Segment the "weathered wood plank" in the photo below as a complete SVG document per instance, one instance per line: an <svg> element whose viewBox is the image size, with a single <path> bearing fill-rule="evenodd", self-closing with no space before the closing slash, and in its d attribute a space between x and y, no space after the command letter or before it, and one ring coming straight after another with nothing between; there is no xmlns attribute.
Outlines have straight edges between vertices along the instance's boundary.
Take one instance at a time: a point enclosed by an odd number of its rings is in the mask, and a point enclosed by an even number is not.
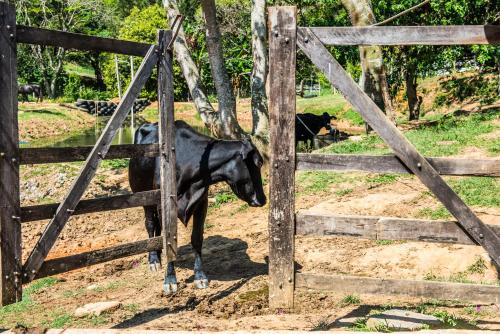
<svg viewBox="0 0 500 334"><path fill-rule="evenodd" d="M20 164L37 164L56 163L80 161L85 161L93 148L91 145L87 147L78 147L34 148L20 148ZM158 144L121 144L121 145L112 145L105 157L106 160L139 157L143 156L150 157L154 157L159 155L159 149Z"/></svg>
<svg viewBox="0 0 500 334"><path fill-rule="evenodd" d="M345 295L352 294L400 295L429 298L433 298L443 300L457 300L477 303L496 304L500 302L500 287L491 285L473 284L412 280L386 279L351 276L329 275L302 273L296 273L296 287L300 288L338 292Z"/></svg>
<svg viewBox="0 0 500 334"><path fill-rule="evenodd" d="M161 204L162 231L164 243L164 249L168 263L175 261L177 256L177 201L176 178L175 137L174 110L173 73L172 70L172 51L167 49L172 37L172 31L160 30L158 34L158 41L159 47L163 54L159 60L158 90L159 104L159 134L160 152Z"/></svg>
<svg viewBox="0 0 500 334"><path fill-rule="evenodd" d="M270 126L270 180L269 239L269 299L270 307L274 309L281 308L289 309L293 308L294 275L294 197L295 143L294 139L295 119L295 77L296 55L296 7L270 7L269 12L269 67L270 89L274 93L269 96Z"/></svg>
<svg viewBox="0 0 500 334"><path fill-rule="evenodd" d="M85 51L90 51L107 52L135 56L145 56L151 46L150 44L141 43L107 38L86 35L82 34L59 31L19 25L17 27L17 43L23 43L59 47L67 49L73 49Z"/></svg>
<svg viewBox="0 0 500 334"><path fill-rule="evenodd" d="M334 58L312 31L306 28L302 28L298 32L297 44L318 68L325 74L328 79L345 97L355 108L369 125L373 128L394 152L399 159L432 191L454 217L458 220L460 224L475 241L485 248L498 268L500 268L500 237L493 233L491 229L483 223L447 184L431 165L387 118L372 100L368 97Z"/></svg>
<svg viewBox="0 0 500 334"><path fill-rule="evenodd" d="M155 205L160 202L160 190L153 190L151 191L140 192L132 194L121 195L99 198L80 201L71 215L79 215L97 212L108 211L151 205ZM52 204L35 205L31 206L21 207L21 220L23 223L28 222L46 219L49 219L54 216L60 203L54 203Z"/></svg>
<svg viewBox="0 0 500 334"><path fill-rule="evenodd" d="M342 236L350 236L378 240L411 240L428 242L449 243L476 245L476 242L467 235L456 221L433 221L427 220L369 216L331 215L308 212L299 212L296 216L296 235L329 236L333 235ZM496 235L500 236L500 225L487 225L493 230Z"/></svg>
<svg viewBox="0 0 500 334"><path fill-rule="evenodd" d="M6 2L0 2L0 286L0 305L5 305L20 301L22 297L22 290L20 282L21 264L21 228L19 222L20 200L19 177L19 155L17 83L17 62L15 38L16 34L15 20L16 21L15 5Z"/></svg>
<svg viewBox="0 0 500 334"><path fill-rule="evenodd" d="M45 261L36 275L35 278L40 278L54 275L85 267L107 262L113 260L125 257L136 255L155 250L161 249L162 245L162 236L153 238L111 247L99 250L82 253L65 257L52 259Z"/></svg>
<svg viewBox="0 0 500 334"><path fill-rule="evenodd" d="M114 114L112 116L85 163L67 195L58 208L55 215L51 220L25 263L23 277L29 281L33 279L56 240L81 198L96 172L101 160L106 156L114 136L126 117L139 93L150 75L158 60L157 47L151 46L137 73Z"/></svg>
<svg viewBox="0 0 500 334"><path fill-rule="evenodd" d="M322 154L312 154L300 153L296 156L297 161L296 170L353 171L379 172L386 173L413 173L396 156L392 155L374 156L366 155ZM500 159L468 159L446 158L425 158L436 170L441 175L463 175L486 176L500 176Z"/></svg>
<svg viewBox="0 0 500 334"><path fill-rule="evenodd" d="M142 254L155 250L161 250L163 246L163 241L162 236L125 244L114 246L108 248L52 259L45 261L35 278L40 278L48 276L55 275L82 268L107 262L121 258ZM203 254L206 256L223 252L230 254L239 251L245 251L247 247L242 247L241 243L226 243L219 246L203 249ZM179 248L177 261L193 260L193 252L191 246Z"/></svg>
<svg viewBox="0 0 500 334"><path fill-rule="evenodd" d="M500 26L496 25L463 25L459 26L384 26L362 27L313 27L309 28L318 38L324 45L457 45L480 44L500 44ZM308 28L298 28L299 31Z"/></svg>

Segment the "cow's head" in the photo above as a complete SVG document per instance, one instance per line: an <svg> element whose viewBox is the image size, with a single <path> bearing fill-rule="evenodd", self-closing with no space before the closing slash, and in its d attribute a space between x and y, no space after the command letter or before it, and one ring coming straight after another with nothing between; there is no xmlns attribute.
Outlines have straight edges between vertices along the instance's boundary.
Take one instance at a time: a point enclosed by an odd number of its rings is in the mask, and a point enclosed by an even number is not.
<svg viewBox="0 0 500 334"><path fill-rule="evenodd" d="M322 116L324 123L324 127L328 130L331 135L333 130L334 132L334 130L331 125L331 123L330 123L332 119L336 119L336 117L335 116L331 116L327 113L325 111L322 115Z"/></svg>
<svg viewBox="0 0 500 334"><path fill-rule="evenodd" d="M263 164L263 159L259 152L250 140L246 139L241 142L241 148L226 166L226 180L232 190L237 196L237 197L246 202L253 207L258 207L266 205L266 197L263 190L261 174L261 168Z"/></svg>

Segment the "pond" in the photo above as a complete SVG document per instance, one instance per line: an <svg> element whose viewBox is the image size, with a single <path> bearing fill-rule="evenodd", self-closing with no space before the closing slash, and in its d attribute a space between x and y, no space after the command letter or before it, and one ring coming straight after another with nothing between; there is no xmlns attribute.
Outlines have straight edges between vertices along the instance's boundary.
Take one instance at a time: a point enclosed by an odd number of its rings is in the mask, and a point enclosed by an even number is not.
<svg viewBox="0 0 500 334"><path fill-rule="evenodd" d="M65 147L88 146L93 146L96 142L103 131L110 117L98 117L98 118L94 127L72 135L61 140L46 143L43 147ZM113 140L111 145L124 144L133 144L133 135L138 127L147 122L144 118L135 116L134 123L132 126L130 116L126 119L122 127L118 131ZM209 135L209 131L205 127L193 126L195 130L204 134ZM20 147L31 147L30 143L26 142L20 142Z"/></svg>

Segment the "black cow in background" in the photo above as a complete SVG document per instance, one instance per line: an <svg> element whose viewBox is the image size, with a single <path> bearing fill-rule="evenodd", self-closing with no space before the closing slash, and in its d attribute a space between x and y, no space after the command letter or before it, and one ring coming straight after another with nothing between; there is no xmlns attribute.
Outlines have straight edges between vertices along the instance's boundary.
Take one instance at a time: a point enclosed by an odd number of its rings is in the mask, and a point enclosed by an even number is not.
<svg viewBox="0 0 500 334"><path fill-rule="evenodd" d="M209 186L219 182L226 182L238 197L253 207L265 206L266 200L262 186L261 171L263 160L257 149L249 140L237 141L218 140L198 133L183 121L175 121L176 133L175 141L178 217L185 226L192 217L193 223L191 242L195 254L194 273L194 283L197 288L208 288L208 280L202 269L202 249L204 225L208 206L208 192ZM160 189L160 157L152 158L142 157L130 159L129 168L129 182L133 192L138 192L156 189ZM145 224L150 238L161 235L161 214L156 206L145 206ZM158 143L158 124L144 124L136 131L134 139L135 144L147 144ZM173 293L177 291L177 281L173 262L168 264L164 282L164 290L168 293ZM153 251L149 253L150 270L157 271L161 266L161 252Z"/></svg>
<svg viewBox="0 0 500 334"><path fill-rule="evenodd" d="M28 94L33 94L33 95L37 102L42 102L43 100L43 94L40 85L34 84L27 84L23 85L19 85L18 90L18 94L21 94L23 98L22 100L25 102L28 102Z"/></svg>
<svg viewBox="0 0 500 334"><path fill-rule="evenodd" d="M309 113L300 113L296 114L295 127L295 143L296 147L299 142L304 142L306 146L310 147L314 147L314 136L318 134L323 127L332 132L333 130L330 124L331 119L336 119L336 116L331 116L325 112L320 116Z"/></svg>

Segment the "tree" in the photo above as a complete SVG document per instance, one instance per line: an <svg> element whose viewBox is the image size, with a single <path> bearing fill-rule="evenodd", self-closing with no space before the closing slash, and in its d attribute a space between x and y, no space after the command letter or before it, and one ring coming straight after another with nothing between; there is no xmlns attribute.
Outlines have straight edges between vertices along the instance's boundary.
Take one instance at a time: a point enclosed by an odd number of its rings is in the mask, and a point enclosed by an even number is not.
<svg viewBox="0 0 500 334"><path fill-rule="evenodd" d="M266 82L268 70L267 59L267 47L266 43L267 29L267 25L265 15L265 0L252 0L251 28L252 34L253 66L251 81L251 103L253 126L252 133L255 137L259 137L264 143L268 143L269 129L269 117L266 90Z"/></svg>
<svg viewBox="0 0 500 334"><path fill-rule="evenodd" d="M240 139L243 135L243 131L237 121L236 112L236 102L224 61L224 56L222 46L221 36L217 20L215 2L214 0L201 0L202 7L205 20L206 32L206 41L212 75L216 89L219 105L219 116L222 129L222 135L226 138Z"/></svg>
<svg viewBox="0 0 500 334"><path fill-rule="evenodd" d="M64 31L77 31L86 24L88 19L95 13L101 13L106 10L101 0L18 0L16 4L18 16L17 20L20 24ZM66 49L58 47L56 48L37 45L30 45L29 47L20 47L20 54L33 57L40 68L40 74L45 93L51 98L56 97L59 89L63 72L63 66L66 56Z"/></svg>
<svg viewBox="0 0 500 334"><path fill-rule="evenodd" d="M360 79L360 85L365 93L369 95L372 100L378 105L381 110L385 112L390 119L394 119L386 76L382 51L380 46L360 46L359 49L362 72ZM340 0L349 13L351 21L353 26L363 26L375 24L376 20L371 7L371 2L368 0Z"/></svg>

